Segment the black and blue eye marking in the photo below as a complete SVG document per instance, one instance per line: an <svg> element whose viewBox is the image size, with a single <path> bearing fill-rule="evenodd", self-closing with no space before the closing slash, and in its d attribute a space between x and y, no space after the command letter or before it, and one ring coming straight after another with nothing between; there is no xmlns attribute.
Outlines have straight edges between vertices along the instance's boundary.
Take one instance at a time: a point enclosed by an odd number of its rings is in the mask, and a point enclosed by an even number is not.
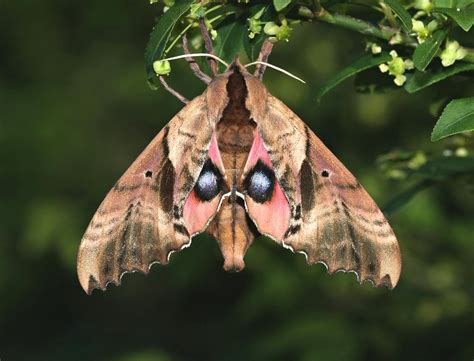
<svg viewBox="0 0 474 361"><path fill-rule="evenodd" d="M253 169L250 171L245 180L244 185L248 195L256 202L263 203L271 199L273 194L273 190L275 185L275 175L273 171L266 165L260 160L258 160Z"/></svg>
<svg viewBox="0 0 474 361"><path fill-rule="evenodd" d="M194 188L196 195L200 200L205 201L209 201L216 197L220 193L222 189L222 176L219 171L209 158L205 163L199 176Z"/></svg>

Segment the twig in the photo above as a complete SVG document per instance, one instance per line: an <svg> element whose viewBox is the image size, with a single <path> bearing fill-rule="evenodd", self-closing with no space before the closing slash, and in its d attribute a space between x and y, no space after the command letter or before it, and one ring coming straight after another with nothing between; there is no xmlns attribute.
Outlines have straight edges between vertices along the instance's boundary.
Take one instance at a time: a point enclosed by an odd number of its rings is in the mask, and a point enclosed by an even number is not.
<svg viewBox="0 0 474 361"><path fill-rule="evenodd" d="M191 56L190 58L186 58L194 75L204 82L205 84L209 84L211 82L212 78L210 77L201 70L199 66L196 62ZM182 43L183 49L185 54L190 54L189 50L187 37L185 33L182 39Z"/></svg>
<svg viewBox="0 0 474 361"><path fill-rule="evenodd" d="M204 40L206 51L211 54L215 55L214 48L213 50L212 40L209 33L205 23L205 20L206 19L202 18L199 20L199 24L202 36ZM214 76L218 75L218 70L216 60L210 58L208 59L209 65Z"/></svg>
<svg viewBox="0 0 474 361"><path fill-rule="evenodd" d="M267 62L268 58L270 55L273 47L273 43L272 43L266 39L262 45L257 61L260 62ZM254 76L259 77L257 78L262 79L264 73L267 67L263 64L257 64L256 69L254 73Z"/></svg>
<svg viewBox="0 0 474 361"><path fill-rule="evenodd" d="M169 86L163 76L159 76L159 79L164 88L178 99L185 104L189 103L189 100L186 98L181 94Z"/></svg>
<svg viewBox="0 0 474 361"><path fill-rule="evenodd" d="M320 5L318 1L316 1L315 12L309 13L309 17L320 21L336 25L348 29L356 31L365 35L368 35L383 39L388 41L398 34L401 36L401 42L400 44L411 47L416 47L418 44L416 40L408 35L403 33L399 29L386 26L377 26L370 23L369 22L348 16L335 13L331 13L322 7Z"/></svg>

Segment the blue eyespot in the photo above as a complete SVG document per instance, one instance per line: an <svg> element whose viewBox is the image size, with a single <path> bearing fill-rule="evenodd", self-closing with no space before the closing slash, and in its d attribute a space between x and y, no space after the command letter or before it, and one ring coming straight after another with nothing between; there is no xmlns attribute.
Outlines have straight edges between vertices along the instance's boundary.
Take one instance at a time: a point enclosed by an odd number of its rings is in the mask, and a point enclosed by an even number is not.
<svg viewBox="0 0 474 361"><path fill-rule="evenodd" d="M261 161L259 160L254 167L249 173L246 178L245 183L245 187L249 196L255 201L259 203L263 203L271 199L273 192L275 180L275 176L273 171Z"/></svg>
<svg viewBox="0 0 474 361"><path fill-rule="evenodd" d="M204 165L202 170L194 187L197 197L203 201L209 201L216 197L220 192L222 188L222 177L218 170L209 159Z"/></svg>

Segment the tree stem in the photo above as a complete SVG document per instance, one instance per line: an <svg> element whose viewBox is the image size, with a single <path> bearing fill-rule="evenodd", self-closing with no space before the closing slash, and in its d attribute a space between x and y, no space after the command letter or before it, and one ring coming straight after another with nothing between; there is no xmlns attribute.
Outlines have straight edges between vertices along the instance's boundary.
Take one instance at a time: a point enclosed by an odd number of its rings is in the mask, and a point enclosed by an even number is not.
<svg viewBox="0 0 474 361"><path fill-rule="evenodd" d="M389 27L378 27L366 21L358 19L345 15L335 14L337 13L332 14L323 8L322 7L318 13L314 13L315 19L342 27L348 29L356 31L365 35L369 35L389 41L391 39L398 33L401 35L401 44L412 47L416 47L417 43L414 39L407 35L402 33L397 29Z"/></svg>

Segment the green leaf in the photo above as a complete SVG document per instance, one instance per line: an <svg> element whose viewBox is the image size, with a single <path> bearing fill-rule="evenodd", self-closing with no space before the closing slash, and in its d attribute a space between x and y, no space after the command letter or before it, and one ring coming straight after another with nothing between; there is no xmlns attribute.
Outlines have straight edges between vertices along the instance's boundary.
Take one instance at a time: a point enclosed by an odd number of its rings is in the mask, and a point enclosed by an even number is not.
<svg viewBox="0 0 474 361"><path fill-rule="evenodd" d="M441 7L452 8L457 6L457 0L434 0L434 6L437 7Z"/></svg>
<svg viewBox="0 0 474 361"><path fill-rule="evenodd" d="M451 135L474 130L474 97L469 98L464 98L451 101L445 108L441 116L438 120L433 130L431 138L432 141L436 141Z"/></svg>
<svg viewBox="0 0 474 361"><path fill-rule="evenodd" d="M455 8L435 8L434 11L442 13L450 17L465 31L469 31L474 24L474 8L465 9Z"/></svg>
<svg viewBox="0 0 474 361"><path fill-rule="evenodd" d="M434 0L435 9L436 8L464 8L469 6L470 5L474 4L474 0Z"/></svg>
<svg viewBox="0 0 474 361"><path fill-rule="evenodd" d="M426 163L412 174L412 175L426 180L441 181L452 178L456 176L461 176L470 174L474 174L474 157L457 157L453 156L451 157L441 157L432 159Z"/></svg>
<svg viewBox="0 0 474 361"><path fill-rule="evenodd" d="M438 157L430 160L418 169L409 175L420 179L417 183L406 190L397 195L389 201L383 209L384 214L391 214L406 204L417 194L422 191L439 182L450 180L457 176L461 176L474 174L474 157Z"/></svg>
<svg viewBox="0 0 474 361"><path fill-rule="evenodd" d="M423 180L406 190L397 195L388 202L382 210L385 215L389 215L392 214L410 201L415 195L424 190L430 187L434 182L427 180Z"/></svg>
<svg viewBox="0 0 474 361"><path fill-rule="evenodd" d="M217 56L218 56L227 62L231 62L239 52L243 45L243 41L244 37L247 37L247 28L245 24L238 20L232 19L232 21L225 21L224 25L217 29L218 34L215 40L214 49Z"/></svg>
<svg viewBox="0 0 474 361"><path fill-rule="evenodd" d="M273 3L275 8L278 12L282 10L286 7L291 3L291 0L273 0Z"/></svg>
<svg viewBox="0 0 474 361"><path fill-rule="evenodd" d="M317 97L318 101L327 93L343 81L363 71L381 64L387 62L393 58L387 53L383 53L378 55L367 54L363 56L353 63L345 68L337 74L323 87L318 91Z"/></svg>
<svg viewBox="0 0 474 361"><path fill-rule="evenodd" d="M458 0L456 6L457 7L461 8L465 8L469 6L474 4L474 0ZM440 5L439 7L441 7Z"/></svg>
<svg viewBox="0 0 474 361"><path fill-rule="evenodd" d="M459 62L447 68L441 67L437 70L430 70L423 72L417 70L411 77L409 77L404 87L407 92L412 93L416 92L424 88L432 85L447 78L455 75L462 72L470 71L474 71L474 64L466 63L459 63Z"/></svg>
<svg viewBox="0 0 474 361"><path fill-rule="evenodd" d="M412 30L412 19L410 15L406 9L396 0L384 0L384 3L388 5L397 16L400 20L404 31L408 33Z"/></svg>
<svg viewBox="0 0 474 361"><path fill-rule="evenodd" d="M183 15L187 12L194 1L192 0L177 0L174 6L173 6L160 17L156 25L152 31L145 52L145 60L148 83L152 88L156 88L155 82L157 77L153 69L153 63L157 60L161 60L164 55L165 49L175 25Z"/></svg>
<svg viewBox="0 0 474 361"><path fill-rule="evenodd" d="M374 67L356 74L354 81L354 86L356 91L360 93L372 94L375 93L386 93L386 92L399 90L399 87L393 81L393 77L386 74L382 74L377 67Z"/></svg>
<svg viewBox="0 0 474 361"><path fill-rule="evenodd" d="M443 29L435 32L433 34L430 38L426 40L415 49L413 56L413 61L415 65L418 70L424 71L431 62L434 57L438 51L441 45L447 34L447 29Z"/></svg>
<svg viewBox="0 0 474 361"><path fill-rule="evenodd" d="M255 38L251 39L248 36L244 37L243 43L245 51L250 61L254 61L257 59L260 52L261 47L266 38L266 36L262 31L262 33L255 36Z"/></svg>

